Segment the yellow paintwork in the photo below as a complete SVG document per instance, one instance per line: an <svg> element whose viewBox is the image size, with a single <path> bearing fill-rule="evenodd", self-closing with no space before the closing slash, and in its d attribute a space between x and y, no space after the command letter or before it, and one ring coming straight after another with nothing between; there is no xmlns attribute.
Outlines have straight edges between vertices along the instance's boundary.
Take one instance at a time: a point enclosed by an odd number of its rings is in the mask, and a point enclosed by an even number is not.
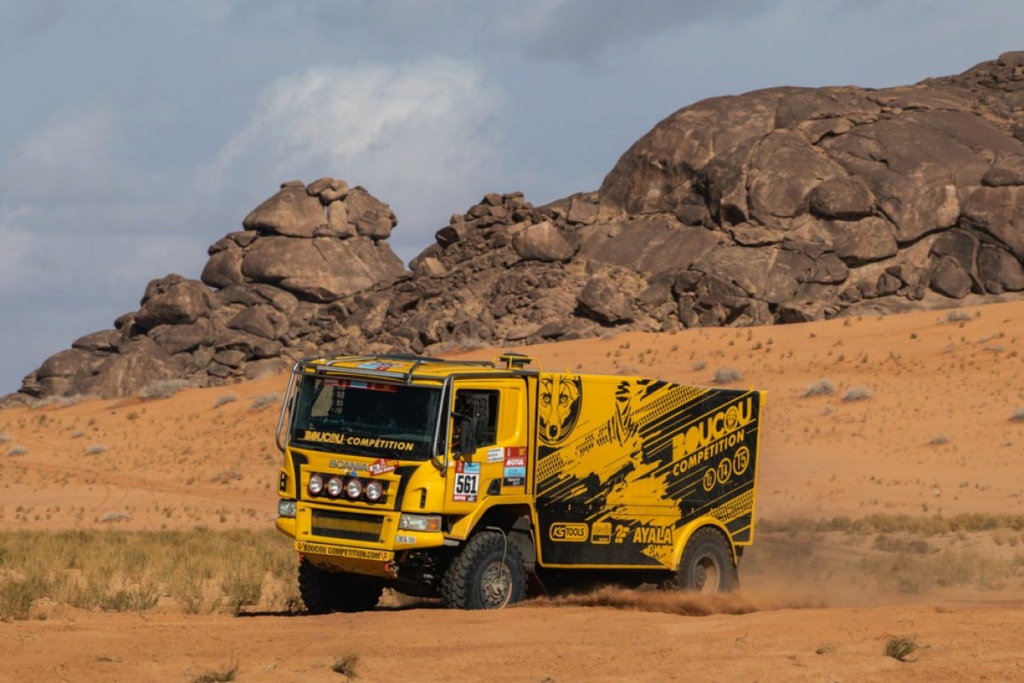
<svg viewBox="0 0 1024 683"><path fill-rule="evenodd" d="M737 547L752 544L760 436L760 411L766 392L691 387L638 378L536 372L447 361L425 362L386 358L387 371L368 381L396 381L440 387L446 378L455 378L454 388L498 392L500 407L495 442L460 460L450 451L435 462L399 461L399 470L376 477L389 483L391 497L385 506L341 500L306 500L297 493L305 491L311 472L346 474L331 463L341 461L363 467L374 459L286 447L279 491L282 498L299 499L297 518L278 518L276 528L295 540L297 550L339 570L385 576L385 564L411 550L426 550L470 538L487 513L503 505L529 511L539 564L553 567L676 570L689 537L698 529L710 525L723 531L737 560ZM342 510L379 519L380 542L332 538L313 534L313 508ZM374 356L320 358L306 362L299 372L360 377L360 368ZM447 533L399 531L400 513L445 516ZM508 486L505 468L522 453L527 464L523 486ZM457 475L465 470L477 479L478 491L467 496L456 490ZM347 529L378 528L357 520L340 523ZM401 501L395 500L403 479Z"/></svg>

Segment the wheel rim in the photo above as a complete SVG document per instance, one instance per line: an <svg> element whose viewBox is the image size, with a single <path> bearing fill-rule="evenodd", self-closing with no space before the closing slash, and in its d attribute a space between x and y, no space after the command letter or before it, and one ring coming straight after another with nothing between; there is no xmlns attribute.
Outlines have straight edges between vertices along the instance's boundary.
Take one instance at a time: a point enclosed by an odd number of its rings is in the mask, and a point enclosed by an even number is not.
<svg viewBox="0 0 1024 683"><path fill-rule="evenodd" d="M694 582L698 592L702 594L713 594L719 592L722 574L720 565L716 558L709 554L701 557L698 561L695 570Z"/></svg>
<svg viewBox="0 0 1024 683"><path fill-rule="evenodd" d="M484 570L481 576L481 597L484 608L490 609L503 607L508 603L511 596L511 590L512 582L510 569L502 562L491 562Z"/></svg>

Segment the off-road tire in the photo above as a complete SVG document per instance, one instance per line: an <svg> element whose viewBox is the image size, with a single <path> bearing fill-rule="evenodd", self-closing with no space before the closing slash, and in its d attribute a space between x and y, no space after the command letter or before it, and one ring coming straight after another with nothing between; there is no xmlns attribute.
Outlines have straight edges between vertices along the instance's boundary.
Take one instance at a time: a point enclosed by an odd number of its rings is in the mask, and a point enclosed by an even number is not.
<svg viewBox="0 0 1024 683"><path fill-rule="evenodd" d="M716 594L734 591L738 586L738 573L730 546L726 538L719 530L712 527L701 527L691 536L684 549L678 570L667 587L704 594Z"/></svg>
<svg viewBox="0 0 1024 683"><path fill-rule="evenodd" d="M521 601L525 594L525 571L521 553L513 542L499 532L483 531L470 538L443 576L441 584L441 595L446 606L462 609L498 609Z"/></svg>
<svg viewBox="0 0 1024 683"><path fill-rule="evenodd" d="M312 614L325 614L333 612L356 612L372 610L378 603L383 591L383 585L378 581L371 578L327 571L316 567L306 559L302 558L299 565L298 576L300 594L308 612Z"/></svg>

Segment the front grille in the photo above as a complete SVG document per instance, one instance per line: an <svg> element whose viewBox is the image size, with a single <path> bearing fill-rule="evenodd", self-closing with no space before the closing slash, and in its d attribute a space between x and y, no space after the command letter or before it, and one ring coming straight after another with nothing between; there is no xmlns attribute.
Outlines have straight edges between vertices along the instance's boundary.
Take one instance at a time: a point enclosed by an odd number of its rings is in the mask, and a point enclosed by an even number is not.
<svg viewBox="0 0 1024 683"><path fill-rule="evenodd" d="M376 515L365 515L319 509L312 509L312 533L317 536L379 543L383 524L383 517Z"/></svg>

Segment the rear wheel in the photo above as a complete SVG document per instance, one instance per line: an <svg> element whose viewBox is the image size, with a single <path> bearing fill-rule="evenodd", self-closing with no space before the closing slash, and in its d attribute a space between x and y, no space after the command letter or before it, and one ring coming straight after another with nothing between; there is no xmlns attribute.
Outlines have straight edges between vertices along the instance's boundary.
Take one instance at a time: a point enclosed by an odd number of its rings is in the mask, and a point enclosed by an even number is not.
<svg viewBox="0 0 1024 683"><path fill-rule="evenodd" d="M525 572L521 555L516 545L499 532L484 531L473 536L454 560L442 579L441 588L442 598L447 606L465 609L498 609L522 600L525 593Z"/></svg>
<svg viewBox="0 0 1024 683"><path fill-rule="evenodd" d="M359 612L373 609L380 600L383 590L381 582L372 578L324 570L315 566L305 558L301 558L299 568L299 589L304 604L309 614L325 614L333 612Z"/></svg>
<svg viewBox="0 0 1024 683"><path fill-rule="evenodd" d="M712 527L704 527L695 531L688 541L683 553L677 573L669 583L670 587L705 594L729 593L738 587L738 573L728 541L720 531Z"/></svg>

